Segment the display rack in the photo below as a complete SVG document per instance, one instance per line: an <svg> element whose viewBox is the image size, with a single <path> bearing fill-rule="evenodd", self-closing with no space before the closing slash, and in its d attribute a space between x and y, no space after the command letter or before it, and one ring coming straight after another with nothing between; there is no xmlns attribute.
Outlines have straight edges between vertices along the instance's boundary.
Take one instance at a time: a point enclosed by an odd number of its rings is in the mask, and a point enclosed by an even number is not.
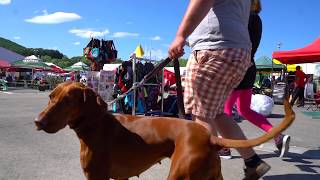
<svg viewBox="0 0 320 180"><path fill-rule="evenodd" d="M134 55L131 58L132 62L133 80L133 86L135 86L138 82L136 80L136 64L137 60L143 61L156 62L158 61L154 60L153 60L145 58L139 58ZM162 69L161 80L161 113L163 113L164 105L164 93L163 95L164 89L164 69ZM136 103L137 91L135 88L133 91L133 100L132 115L135 115L136 113ZM159 84L144 83L143 85L146 86L158 86Z"/></svg>

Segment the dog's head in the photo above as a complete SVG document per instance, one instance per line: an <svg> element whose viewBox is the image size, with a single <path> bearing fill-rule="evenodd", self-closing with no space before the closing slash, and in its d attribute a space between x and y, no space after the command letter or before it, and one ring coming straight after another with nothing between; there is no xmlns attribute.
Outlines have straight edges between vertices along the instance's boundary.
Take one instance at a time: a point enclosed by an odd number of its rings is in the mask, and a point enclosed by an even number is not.
<svg viewBox="0 0 320 180"><path fill-rule="evenodd" d="M57 86L52 92L49 96L49 101L48 105L38 116L35 121L35 124L38 130L43 130L48 133L54 133L62 129L67 125L71 127L77 125L79 119L90 116L95 115L94 112L101 111L106 111L107 106L105 102L91 89L86 87L80 83L76 83L66 82Z"/></svg>

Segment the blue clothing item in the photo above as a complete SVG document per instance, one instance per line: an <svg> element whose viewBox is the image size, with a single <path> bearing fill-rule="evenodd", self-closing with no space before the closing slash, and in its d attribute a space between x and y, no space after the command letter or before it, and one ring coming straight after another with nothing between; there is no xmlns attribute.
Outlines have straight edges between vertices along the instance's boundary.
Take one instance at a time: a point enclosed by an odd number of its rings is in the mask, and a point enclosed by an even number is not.
<svg viewBox="0 0 320 180"><path fill-rule="evenodd" d="M244 49L251 50L251 44L249 35L248 30L248 25L250 10L251 0L215 0L213 7L209 11L207 15L197 27L190 36L189 40L192 50L192 51L199 50L211 50L218 49L239 48Z"/></svg>
<svg viewBox="0 0 320 180"><path fill-rule="evenodd" d="M145 110L141 99L140 98L138 99L137 112L140 113L145 113Z"/></svg>
<svg viewBox="0 0 320 180"><path fill-rule="evenodd" d="M125 100L124 101L125 105L128 105L129 107L133 107L133 92L128 93L125 97Z"/></svg>
<svg viewBox="0 0 320 180"><path fill-rule="evenodd" d="M112 108L113 108L113 112L116 113L117 111L117 103L113 103Z"/></svg>
<svg viewBox="0 0 320 180"><path fill-rule="evenodd" d="M91 52L92 56L92 57L97 58L99 55L99 48L92 48Z"/></svg>

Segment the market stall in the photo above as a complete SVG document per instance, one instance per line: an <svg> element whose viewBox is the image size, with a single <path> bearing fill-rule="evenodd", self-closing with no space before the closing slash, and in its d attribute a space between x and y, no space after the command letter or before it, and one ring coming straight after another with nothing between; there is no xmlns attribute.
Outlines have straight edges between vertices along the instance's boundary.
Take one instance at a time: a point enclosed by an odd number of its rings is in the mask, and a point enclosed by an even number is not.
<svg viewBox="0 0 320 180"><path fill-rule="evenodd" d="M284 64L298 64L302 66L303 67L303 63L308 63L312 65L312 69L310 67L308 71L308 66L304 66L306 68L303 68L304 72L307 74L316 74L316 66L317 66L316 62L320 62L320 38L318 38L312 42L304 47L292 50L284 51L277 51L273 52L272 57L277 60ZM320 77L316 75L313 78L316 84L317 88L317 92L320 91ZM289 81L290 77L289 75L287 79Z"/></svg>

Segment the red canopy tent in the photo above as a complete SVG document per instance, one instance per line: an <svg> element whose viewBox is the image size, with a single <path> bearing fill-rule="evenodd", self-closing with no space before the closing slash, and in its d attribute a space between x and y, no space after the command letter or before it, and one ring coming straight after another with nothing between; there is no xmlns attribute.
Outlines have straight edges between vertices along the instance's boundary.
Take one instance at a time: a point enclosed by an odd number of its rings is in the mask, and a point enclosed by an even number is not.
<svg viewBox="0 0 320 180"><path fill-rule="evenodd" d="M0 60L0 68L7 68L11 66L10 63L4 60Z"/></svg>
<svg viewBox="0 0 320 180"><path fill-rule="evenodd" d="M320 62L320 38L317 38L315 41L305 47L298 49L287 51L277 51L273 52L272 57L277 60L284 64L292 64L307 63Z"/></svg>

